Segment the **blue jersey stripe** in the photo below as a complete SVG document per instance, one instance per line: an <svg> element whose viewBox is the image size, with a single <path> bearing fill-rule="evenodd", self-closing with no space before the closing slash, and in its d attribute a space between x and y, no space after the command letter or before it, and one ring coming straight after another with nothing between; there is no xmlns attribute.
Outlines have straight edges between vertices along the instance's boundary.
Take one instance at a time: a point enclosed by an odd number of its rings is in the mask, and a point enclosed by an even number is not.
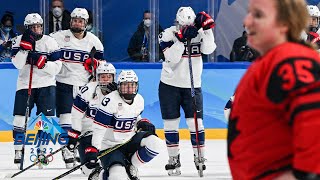
<svg viewBox="0 0 320 180"><path fill-rule="evenodd" d="M95 117L95 121L96 121L101 124L109 126L111 126L114 118L113 115L105 112L100 109L99 109L96 114Z"/></svg>
<svg viewBox="0 0 320 180"><path fill-rule="evenodd" d="M78 95L77 95L74 101L74 106L83 111L83 112L86 111L88 104L87 102Z"/></svg>

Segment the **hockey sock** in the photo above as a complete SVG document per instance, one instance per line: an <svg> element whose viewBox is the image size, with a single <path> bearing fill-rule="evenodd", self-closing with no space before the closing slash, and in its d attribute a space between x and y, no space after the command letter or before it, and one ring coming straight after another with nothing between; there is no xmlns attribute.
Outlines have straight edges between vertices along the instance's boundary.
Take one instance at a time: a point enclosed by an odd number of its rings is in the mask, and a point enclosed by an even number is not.
<svg viewBox="0 0 320 180"><path fill-rule="evenodd" d="M180 118L178 118L174 119L164 120L164 130L166 142L168 153L169 156L177 156L179 153L179 126Z"/></svg>
<svg viewBox="0 0 320 180"><path fill-rule="evenodd" d="M189 128L191 137L191 143L193 147L194 154L197 156L198 156L197 142L196 137L196 132L195 123L193 118L187 118L187 124ZM198 137L201 154L202 157L204 157L204 153L205 139L205 133L203 124L203 120L200 118L198 118L198 130L199 132Z"/></svg>

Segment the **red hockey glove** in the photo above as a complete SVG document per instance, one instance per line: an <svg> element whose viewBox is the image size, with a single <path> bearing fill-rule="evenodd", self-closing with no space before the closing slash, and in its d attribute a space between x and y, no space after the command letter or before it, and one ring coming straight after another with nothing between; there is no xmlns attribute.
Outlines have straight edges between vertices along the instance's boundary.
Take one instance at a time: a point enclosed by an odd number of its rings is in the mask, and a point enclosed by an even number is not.
<svg viewBox="0 0 320 180"><path fill-rule="evenodd" d="M85 60L83 66L84 64L85 70L86 70L90 73L92 73L92 65L91 58L89 58ZM94 63L93 67L95 71L97 67L99 62L97 62L99 61L95 59L92 61L94 62L93 65Z"/></svg>
<svg viewBox="0 0 320 180"><path fill-rule="evenodd" d="M184 42L188 40L186 39L191 39L196 37L198 34L198 29L194 26L187 26L183 28L180 31L175 34L175 35L178 39L179 41Z"/></svg>
<svg viewBox="0 0 320 180"><path fill-rule="evenodd" d="M97 165L97 163L98 159L97 161L98 152L97 148L94 147L94 146L90 146L86 148L85 151L85 161L89 163L86 164L86 166L88 169L92 169L96 167Z"/></svg>
<svg viewBox="0 0 320 180"><path fill-rule="evenodd" d="M30 30L28 29L23 33L20 44L20 48L23 50L34 50L35 46L35 40L36 42L35 34Z"/></svg>
<svg viewBox="0 0 320 180"><path fill-rule="evenodd" d="M30 51L28 54L27 61L26 60L27 64L34 65L36 65L38 68L39 69L45 68L44 67L47 61L47 57L44 55L42 55L38 53Z"/></svg>
<svg viewBox="0 0 320 180"><path fill-rule="evenodd" d="M202 26L203 30L207 30L213 28L215 26L214 21L211 16L203 11L201 12L199 12L196 16L195 21L195 25L199 30Z"/></svg>
<svg viewBox="0 0 320 180"><path fill-rule="evenodd" d="M68 150L72 152L74 152L74 150L76 147L78 140L79 135L80 137L81 132L72 129L68 131L68 136L69 140L67 146Z"/></svg>

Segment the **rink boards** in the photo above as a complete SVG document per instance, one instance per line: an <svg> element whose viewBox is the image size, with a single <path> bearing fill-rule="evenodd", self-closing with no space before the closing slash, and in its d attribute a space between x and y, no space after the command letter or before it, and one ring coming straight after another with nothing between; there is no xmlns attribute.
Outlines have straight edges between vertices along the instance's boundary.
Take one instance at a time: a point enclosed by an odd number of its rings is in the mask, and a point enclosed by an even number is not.
<svg viewBox="0 0 320 180"><path fill-rule="evenodd" d="M229 98L233 93L238 82L249 65L249 63L211 63L209 64L204 64L204 68L202 76L202 90L204 102L203 108L204 116L204 125L206 129L206 139L226 139L226 134L227 121L225 120L223 112L225 104ZM137 74L139 78L139 93L144 97L145 103L145 108L142 116L151 120L156 126L159 136L163 138L163 124L161 116L158 95L158 86L160 78L162 63L156 63L152 64L148 63L114 63L118 73L123 69L133 69ZM12 135L11 133L12 127L14 100L18 71L10 62L5 64L0 64L0 74L2 87L0 90L0 142L5 142L12 141ZM184 118L184 114L181 109L180 136L183 139L187 139L190 137ZM34 124L28 124L28 130L34 130ZM36 109L32 109L31 118L36 117L35 113Z"/></svg>

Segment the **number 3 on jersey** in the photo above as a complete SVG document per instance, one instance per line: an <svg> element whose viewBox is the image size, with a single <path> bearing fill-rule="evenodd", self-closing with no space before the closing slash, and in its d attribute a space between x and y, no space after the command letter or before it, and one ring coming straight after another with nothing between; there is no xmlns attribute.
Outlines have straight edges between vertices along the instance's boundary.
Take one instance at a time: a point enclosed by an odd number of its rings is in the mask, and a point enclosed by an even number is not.
<svg viewBox="0 0 320 180"><path fill-rule="evenodd" d="M110 102L110 98L105 97L102 101L101 104L104 106L108 106L106 105Z"/></svg>

